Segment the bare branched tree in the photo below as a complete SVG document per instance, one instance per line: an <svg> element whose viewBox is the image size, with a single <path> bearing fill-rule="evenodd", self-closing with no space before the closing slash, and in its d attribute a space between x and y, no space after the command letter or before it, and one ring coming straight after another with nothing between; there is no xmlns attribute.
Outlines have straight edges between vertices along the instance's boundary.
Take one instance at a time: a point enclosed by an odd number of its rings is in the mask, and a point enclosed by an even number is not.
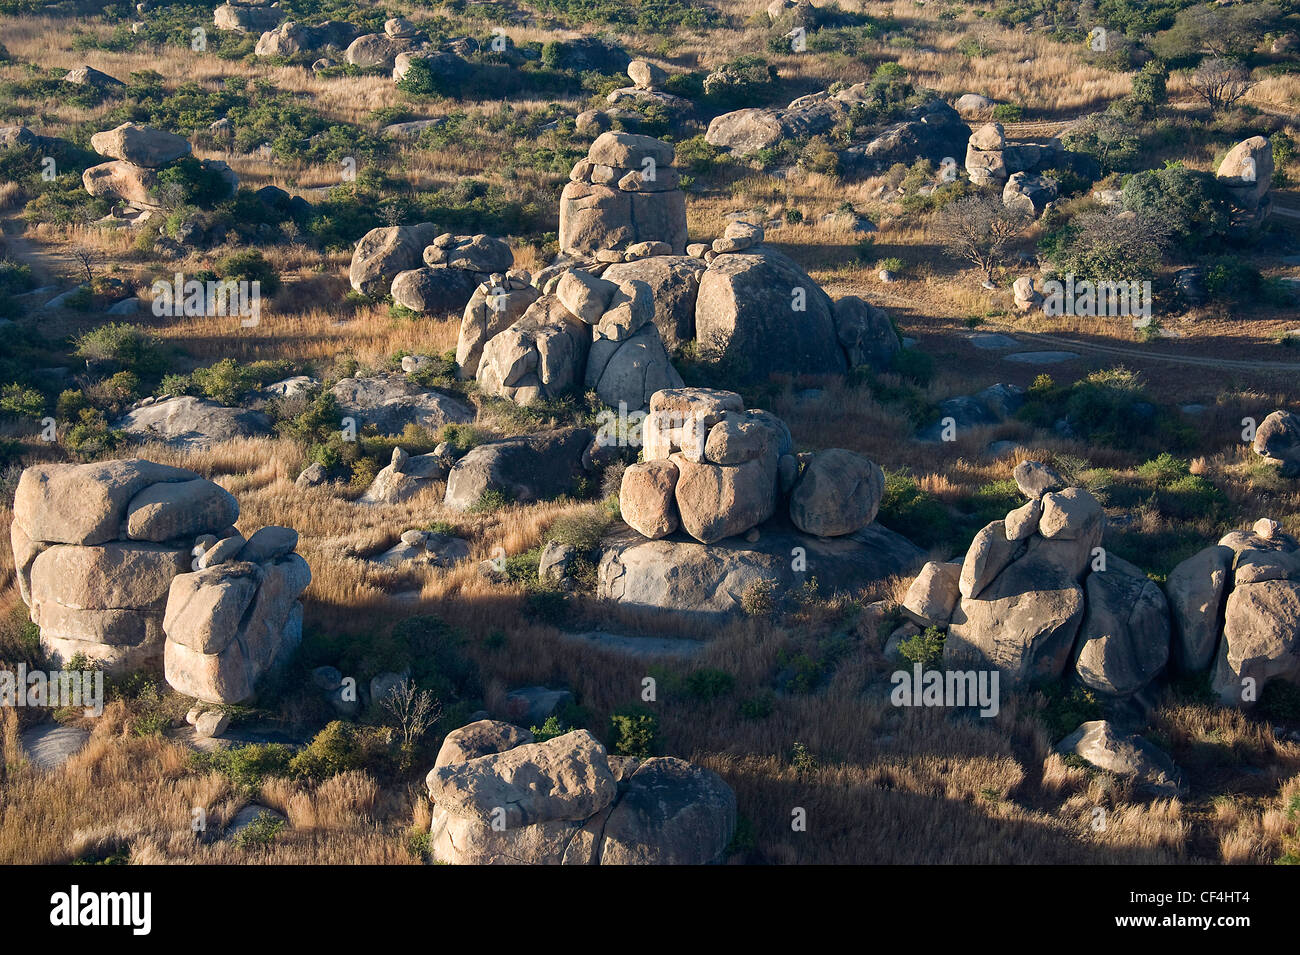
<svg viewBox="0 0 1300 955"><path fill-rule="evenodd" d="M1244 97L1254 85L1246 68L1238 61L1214 57L1203 61L1191 75L1189 82L1196 94L1204 100L1213 112L1231 106Z"/></svg>
<svg viewBox="0 0 1300 955"><path fill-rule="evenodd" d="M102 261L102 253L96 248L89 246L75 246L68 252L74 261L80 266L86 277L86 281L89 285L94 282L95 270Z"/></svg>
<svg viewBox="0 0 1300 955"><path fill-rule="evenodd" d="M441 714L441 705L429 691L418 690L414 682L408 679L393 687L381 700L381 707L391 716L402 739L402 745L408 747L419 741Z"/></svg>
<svg viewBox="0 0 1300 955"><path fill-rule="evenodd" d="M1006 207L997 197L980 195L958 199L941 208L935 217L934 226L945 250L970 262L982 270L989 281L993 280L995 271L1005 256L1009 245L1026 230L1031 220L1025 213Z"/></svg>

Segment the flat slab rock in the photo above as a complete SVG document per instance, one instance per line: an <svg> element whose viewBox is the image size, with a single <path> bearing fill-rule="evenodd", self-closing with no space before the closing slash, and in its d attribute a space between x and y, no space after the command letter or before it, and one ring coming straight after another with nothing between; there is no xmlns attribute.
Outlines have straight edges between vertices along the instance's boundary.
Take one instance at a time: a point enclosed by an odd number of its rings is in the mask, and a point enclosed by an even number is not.
<svg viewBox="0 0 1300 955"><path fill-rule="evenodd" d="M1024 364L1037 365L1045 365L1058 364L1073 360L1080 356L1076 353L1065 351L1044 351L1040 352L1020 352L1002 356L1005 360Z"/></svg>
<svg viewBox="0 0 1300 955"><path fill-rule="evenodd" d="M971 344L978 349L987 350L997 350L1015 348L1021 345L1018 341L1006 335L998 333L977 333L967 337Z"/></svg>
<svg viewBox="0 0 1300 955"><path fill-rule="evenodd" d="M22 732L20 739L22 747L28 756L33 765L42 770L53 770L60 767L85 746L91 734L85 729L54 724L42 724Z"/></svg>
<svg viewBox="0 0 1300 955"><path fill-rule="evenodd" d="M607 539L599 566L598 596L631 607L677 611L697 620L718 621L741 611L744 594L758 582L775 582L778 593L799 587L808 579L816 577L822 593L854 590L869 582L915 571L924 561L924 552L902 536L874 523L853 534L827 539L799 533L788 523L775 520L759 527L759 541L751 543L740 537L727 538L707 546L678 533L652 542L630 530ZM806 572L796 574L792 568L792 553L801 547L806 559Z"/></svg>
<svg viewBox="0 0 1300 955"><path fill-rule="evenodd" d="M562 638L568 641L602 649L633 657L669 656L688 657L697 655L707 644L702 641L678 638L629 636L598 631L590 631L582 633L563 633Z"/></svg>

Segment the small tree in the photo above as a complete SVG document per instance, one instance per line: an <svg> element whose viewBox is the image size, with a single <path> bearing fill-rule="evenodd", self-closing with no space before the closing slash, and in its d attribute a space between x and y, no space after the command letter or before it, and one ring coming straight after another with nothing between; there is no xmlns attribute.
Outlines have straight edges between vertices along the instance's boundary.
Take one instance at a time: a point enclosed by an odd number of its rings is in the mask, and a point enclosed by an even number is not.
<svg viewBox="0 0 1300 955"><path fill-rule="evenodd" d="M85 274L87 284L93 284L95 277L95 271L102 261L102 253L96 248L89 246L74 246L69 253Z"/></svg>
<svg viewBox="0 0 1300 955"><path fill-rule="evenodd" d="M992 196L980 195L957 200L943 207L935 216L934 227L945 250L970 262L983 271L985 278L991 281L1010 244L1023 233L1031 220L1025 213L1005 207L999 199Z"/></svg>
<svg viewBox="0 0 1300 955"><path fill-rule="evenodd" d="M1212 111L1217 111L1231 106L1244 97L1254 84L1244 66L1237 61L1214 57L1203 61L1191 75L1189 82L1196 94L1204 100Z"/></svg>
<svg viewBox="0 0 1300 955"><path fill-rule="evenodd" d="M403 748L408 749L418 742L441 714L441 707L429 691L418 690L414 682L408 679L392 687L379 703L392 718L396 728L400 735Z"/></svg>

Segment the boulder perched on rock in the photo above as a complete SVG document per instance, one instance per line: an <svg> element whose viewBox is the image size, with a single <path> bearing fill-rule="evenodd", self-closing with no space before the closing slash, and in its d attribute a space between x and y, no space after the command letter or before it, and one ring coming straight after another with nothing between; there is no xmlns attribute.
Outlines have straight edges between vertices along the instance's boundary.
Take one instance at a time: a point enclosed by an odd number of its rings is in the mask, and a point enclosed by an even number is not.
<svg viewBox="0 0 1300 955"><path fill-rule="evenodd" d="M152 169L159 169L191 152L190 143L182 137L160 130L134 123L125 123L113 129L95 134L91 136L91 146L99 154L137 166Z"/></svg>
<svg viewBox="0 0 1300 955"><path fill-rule="evenodd" d="M826 293L793 261L775 250L718 255L701 276L696 306L696 334L710 360L726 364L738 377L762 381L772 374L839 374L847 370L847 361L838 336L833 305Z"/></svg>
<svg viewBox="0 0 1300 955"><path fill-rule="evenodd" d="M508 501L530 502L550 499L574 491L575 483L584 476L581 457L592 440L591 432L581 428L563 428L521 437L505 439L478 445L457 461L449 473L444 503L455 510L464 511L478 503L486 491L498 492Z"/></svg>
<svg viewBox="0 0 1300 955"><path fill-rule="evenodd" d="M657 758L645 761L607 755L603 747L583 729L536 744L528 734L505 723L481 721L451 733L426 781L434 806L431 834L432 853L436 861L454 864L706 864L720 861L735 830L735 795L715 773L674 758Z"/></svg>
<svg viewBox="0 0 1300 955"><path fill-rule="evenodd" d="M421 267L423 250L437 236L436 227L431 222L413 226L395 226L372 229L363 236L355 248L349 271L349 279L353 289L367 295L381 295L387 293L394 277L401 272Z"/></svg>
<svg viewBox="0 0 1300 955"><path fill-rule="evenodd" d="M586 158L577 164L561 194L559 235L561 252L579 255L650 241L665 242L674 254L684 253L686 242L685 198L678 185L678 175L673 166L673 146L652 138L629 133L612 131L601 134L593 143Z"/></svg>

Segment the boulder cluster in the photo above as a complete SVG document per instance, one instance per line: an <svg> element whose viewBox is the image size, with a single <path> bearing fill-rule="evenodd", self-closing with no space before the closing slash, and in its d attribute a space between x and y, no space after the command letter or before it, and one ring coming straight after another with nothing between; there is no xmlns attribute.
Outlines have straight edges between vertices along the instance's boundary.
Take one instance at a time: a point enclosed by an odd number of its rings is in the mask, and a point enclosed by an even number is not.
<svg viewBox="0 0 1300 955"><path fill-rule="evenodd" d="M722 861L736 828L735 793L716 773L674 757L640 759L607 754L603 746L584 729L539 742L527 731L508 723L481 720L451 732L444 741L426 783L433 806L431 845L434 861L449 864L561 864L565 865L710 864Z"/></svg>
<svg viewBox="0 0 1300 955"><path fill-rule="evenodd" d="M252 34L260 34L275 29L280 23L284 14L278 2L267 0L229 0L215 8L213 18L214 25L218 31Z"/></svg>
<svg viewBox="0 0 1300 955"><path fill-rule="evenodd" d="M40 630L43 649L63 664L80 654L114 673L163 668L168 682L179 691L212 703L234 703L251 697L255 681L301 639L301 611L298 597L311 580L306 562L293 552L299 535L289 528L264 527L246 539L233 527L240 509L230 492L190 471L135 458L80 465L46 464L28 467L18 479L11 536L21 594Z"/></svg>
<svg viewBox="0 0 1300 955"><path fill-rule="evenodd" d="M367 295L391 294L397 303L420 313L443 313L460 311L479 286L485 283L500 284L513 262L513 254L505 240L481 234L470 236L439 232L432 222L414 225L382 227L371 230L357 243L349 269L349 278L353 289Z"/></svg>
<svg viewBox="0 0 1300 955"><path fill-rule="evenodd" d="M559 242L562 253L582 256L601 250L618 249L648 241L666 243L668 253L683 254L687 240L686 208L677 170L673 167L674 147L647 136L611 131L598 136L589 149L588 155L574 166L560 199Z"/></svg>
<svg viewBox="0 0 1300 955"><path fill-rule="evenodd" d="M1057 196L1058 184L1052 178L1039 174L1036 170L1052 168L1060 164L1066 153L1059 140L1053 139L1047 144L1006 142L1003 124L989 123L975 130L968 140L965 157L965 167L972 182L978 185L1003 184L1003 204L1032 218L1038 217Z"/></svg>
<svg viewBox="0 0 1300 955"><path fill-rule="evenodd" d="M625 469L620 491L620 507L624 521L643 536L655 541L680 530L704 544L743 534L774 516L781 501L788 501L789 518L800 531L824 538L852 534L873 522L883 493L883 474L876 464L848 450L834 449L795 456L789 430L779 418L759 409L746 411L738 393L700 388L675 388L654 393L642 431L644 460Z"/></svg>
<svg viewBox="0 0 1300 955"><path fill-rule="evenodd" d="M805 95L780 108L746 108L718 115L711 121L705 135L707 142L738 155L747 155L776 146L783 141L827 134L847 120L855 104L872 105L870 86L863 82L846 87ZM923 157L936 165L959 155L971 132L957 112L943 100L934 99L910 109L902 119L874 132L870 139L852 143L838 153L840 173L854 177L878 175L900 161L909 165Z"/></svg>
<svg viewBox="0 0 1300 955"><path fill-rule="evenodd" d="M96 133L91 138L91 147L102 156L110 157L110 161L89 167L83 172L83 186L90 195L119 201L135 211L157 210L162 203L156 191L160 183L159 172L191 152L191 144L180 136L129 121L111 130ZM233 195L238 186L238 178L227 164L219 160L202 160L202 168L218 172L228 187L228 194Z"/></svg>
<svg viewBox="0 0 1300 955"><path fill-rule="evenodd" d="M886 312L852 295L834 302L794 261L764 244L764 228L742 220L732 221L718 239L687 245L684 199L672 168L673 147L650 137L618 132L599 136L563 191L560 216L562 253L558 261L535 274L510 268L514 259L505 241L487 236L436 235L433 224L377 228L363 237L355 249L349 273L353 288L371 296L389 291L398 303L425 314L464 309L457 350L460 378L476 380L484 392L525 404L584 389L595 391L608 405L644 410L652 393L682 385L670 354L696 340L706 361L724 363L737 379L761 380L772 374L841 374L859 365L886 368L902 343Z"/></svg>
<svg viewBox="0 0 1300 955"><path fill-rule="evenodd" d="M1065 486L1060 475L1044 463L1027 461L1015 468L1015 480L1029 501L977 533L962 562L928 562L911 584L902 606L911 623L890 638L901 640L927 626L947 630L943 664L951 669L996 667L1012 685L1062 678L1069 670L1083 684L1108 699L1123 700L1140 693L1167 670L1193 674L1213 669L1212 686L1226 704L1250 704L1269 679L1300 680L1300 557L1298 544L1272 520L1260 520L1251 531L1236 531L1173 568L1163 589L1136 567L1101 548L1105 519L1101 505L1086 489Z"/></svg>

